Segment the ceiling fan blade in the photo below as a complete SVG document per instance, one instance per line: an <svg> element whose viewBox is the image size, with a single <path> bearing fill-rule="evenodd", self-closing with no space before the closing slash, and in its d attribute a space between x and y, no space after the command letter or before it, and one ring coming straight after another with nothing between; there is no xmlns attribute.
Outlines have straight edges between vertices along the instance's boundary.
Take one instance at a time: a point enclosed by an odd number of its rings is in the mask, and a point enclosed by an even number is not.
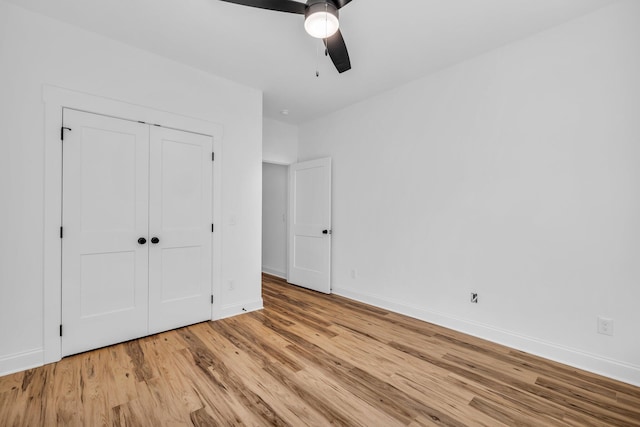
<svg viewBox="0 0 640 427"><path fill-rule="evenodd" d="M306 4L291 0L220 0L222 1L242 5L258 8L300 14L304 14L306 9Z"/></svg>
<svg viewBox="0 0 640 427"><path fill-rule="evenodd" d="M351 66L349 56L345 42L339 29L334 35L324 40L327 51L339 73L342 73L351 69Z"/></svg>
<svg viewBox="0 0 640 427"><path fill-rule="evenodd" d="M345 6L352 1L350 0L334 0L334 1L336 4L338 9L339 9Z"/></svg>

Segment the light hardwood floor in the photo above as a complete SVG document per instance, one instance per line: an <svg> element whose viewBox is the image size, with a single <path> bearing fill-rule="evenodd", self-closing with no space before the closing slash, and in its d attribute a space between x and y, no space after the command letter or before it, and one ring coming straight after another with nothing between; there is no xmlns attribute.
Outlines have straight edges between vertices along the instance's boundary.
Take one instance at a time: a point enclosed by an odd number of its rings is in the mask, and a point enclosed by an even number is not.
<svg viewBox="0 0 640 427"><path fill-rule="evenodd" d="M220 321L208 322L66 358L57 363L0 378L0 426L82 425L147 426L182 425L211 426L220 425L283 426L322 425L376 426L417 425L460 426L640 426L640 389L423 322L335 296L327 296L285 284L272 276L263 276L265 310Z"/></svg>

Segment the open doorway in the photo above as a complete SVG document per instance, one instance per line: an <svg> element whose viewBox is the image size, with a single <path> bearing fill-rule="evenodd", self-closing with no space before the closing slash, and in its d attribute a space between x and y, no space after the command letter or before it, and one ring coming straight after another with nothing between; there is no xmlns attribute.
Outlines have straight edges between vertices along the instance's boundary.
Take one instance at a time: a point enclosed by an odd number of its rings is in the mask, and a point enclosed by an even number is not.
<svg viewBox="0 0 640 427"><path fill-rule="evenodd" d="M288 195L288 166L285 165L263 162L263 192L262 215L262 272L287 279L287 229Z"/></svg>

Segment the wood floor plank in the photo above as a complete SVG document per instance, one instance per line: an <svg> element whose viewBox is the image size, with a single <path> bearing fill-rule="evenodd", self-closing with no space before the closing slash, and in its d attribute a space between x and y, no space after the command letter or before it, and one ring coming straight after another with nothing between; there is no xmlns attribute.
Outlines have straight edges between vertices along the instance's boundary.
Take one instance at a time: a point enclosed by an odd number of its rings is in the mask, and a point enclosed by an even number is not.
<svg viewBox="0 0 640 427"><path fill-rule="evenodd" d="M163 366L161 375L159 379L154 385L157 389L156 393L166 404L166 395L171 396L171 398L169 406L174 406L179 407L175 418L188 419L186 415L203 408L204 404L193 388L193 384L189 381L189 377L181 370L181 364L175 352L174 357L164 358ZM165 393L162 389L166 389ZM182 414L181 418L178 414Z"/></svg>
<svg viewBox="0 0 640 427"><path fill-rule="evenodd" d="M106 384L105 386L108 391L109 406L112 408L138 398L136 385L138 381L134 373L135 368L126 350L127 342L109 347L110 358L108 362L108 366L111 374L102 379ZM74 356L75 357L82 357L82 355Z"/></svg>
<svg viewBox="0 0 640 427"><path fill-rule="evenodd" d="M331 353L367 371L380 372L379 377L408 395L418 399L428 398L437 409L455 417L459 414L462 408L466 408L473 395L467 394L466 399L460 389L448 387L442 379L447 376L448 371L434 367L426 371L423 366L411 363L402 352L393 351L389 346L376 341L368 342L361 336L353 336L349 334L341 334L330 340L324 340L320 337L312 337L314 343ZM475 423L482 424L479 419L484 418L480 412L474 415ZM496 425L495 421L487 418L483 420L486 425Z"/></svg>
<svg viewBox="0 0 640 427"><path fill-rule="evenodd" d="M325 374L333 377L358 398L368 403L373 407L379 407L389 414L408 423L413 418L419 415L428 417L442 425L460 426L464 424L450 417L426 403L415 399L369 372L365 371L346 360L328 352L319 346L294 333L281 328L276 328L277 333L286 337L296 343L289 346L288 348L321 369ZM312 338L313 334L308 334L307 338Z"/></svg>
<svg viewBox="0 0 640 427"><path fill-rule="evenodd" d="M214 426L218 424L213 416L207 412L206 408L203 407L194 411L190 413L190 419L194 427L205 427Z"/></svg>
<svg viewBox="0 0 640 427"><path fill-rule="evenodd" d="M545 373L550 377L556 377L572 384L583 384L583 388L588 390L605 389L616 392L625 393L640 399L640 387L638 387L618 381L612 380L602 376L550 361L534 355L515 350L510 350L509 355L516 360L522 361L522 365L541 373ZM507 362L512 359L506 359Z"/></svg>
<svg viewBox="0 0 640 427"><path fill-rule="evenodd" d="M211 416L221 424L234 426L247 425L259 425L260 420L254 416L252 412L243 406L239 399L233 395L232 390L228 389L215 372L210 370L211 375L203 375L200 373L201 369L197 366L192 353L185 349L176 353L177 365L180 371L192 383L190 389L200 401L206 413Z"/></svg>
<svg viewBox="0 0 640 427"><path fill-rule="evenodd" d="M292 425L324 425L331 423L338 425L358 425L349 412L342 412L332 404L327 404L321 397L316 395L318 384L314 382L301 383L299 379L307 373L307 369L295 371L289 371L278 363L268 363L260 367L261 371L254 374L257 379L258 392L265 396L271 405L282 413L284 418ZM235 345L246 355L252 354L251 350L244 352L247 348L246 344L234 339ZM334 397L338 392L335 388L330 388Z"/></svg>
<svg viewBox="0 0 640 427"><path fill-rule="evenodd" d="M325 375L324 371L313 366L310 366L295 374L292 380L296 388L307 400L311 401L315 408L322 413L327 422L321 425L364 426L381 425L392 427L406 424L401 421L382 407L372 406L363 400L353 398L352 392L340 382L330 376Z"/></svg>
<svg viewBox="0 0 640 427"><path fill-rule="evenodd" d="M321 414L317 413L303 400L291 393L291 389L284 384L280 377L293 374L290 370L279 375L275 375L265 368L265 359L261 357L262 353L249 346L242 344L227 325L231 322L224 320L208 328L199 328L198 335L204 340L228 341L224 347L227 351L218 351L217 355L222 363L226 365L232 373L231 376L239 378L250 378L250 381L242 380L242 387L249 392L263 399L265 406L275 413L279 414L280 422L287 425L294 425L309 424L311 420L320 418ZM267 364L279 363L268 359Z"/></svg>
<svg viewBox="0 0 640 427"><path fill-rule="evenodd" d="M217 426L422 426L562 426L581 427L640 426L640 388L421 321L334 295L327 295L286 284L282 279L263 275L264 310L214 322L207 322L65 358L57 363L0 377L0 426Z"/></svg>
<svg viewBox="0 0 640 427"><path fill-rule="evenodd" d="M219 356L224 345L221 340L213 341L213 348L218 349L217 353L211 349L198 337L197 332L202 329L202 325L197 325L193 328L180 330L181 335L189 345L187 349L193 356L197 366L201 369L202 373L221 384L233 394L249 412L251 412L259 419L261 419L271 425L278 426L288 426L289 424L273 408L263 397L250 389L245 382L247 378L237 374L234 369L222 360Z"/></svg>
<svg viewBox="0 0 640 427"><path fill-rule="evenodd" d="M453 387L466 389L483 402L489 402L494 406L502 408L508 412L515 412L519 414L535 414L536 424L548 426L560 426L569 425L566 420L567 413L563 408L558 406L551 402L546 402L538 397L529 395L518 390L497 382L488 381L482 378L472 379L467 376L462 376L452 373L447 377L447 382ZM498 421L507 422L511 417L499 418ZM480 407L476 406L477 410L482 410ZM490 412L484 411L489 416ZM494 415L500 411L494 411Z"/></svg>
<svg viewBox="0 0 640 427"><path fill-rule="evenodd" d="M82 410L83 404L80 393L81 375L80 368L83 357L79 355L70 357L52 365L46 366L43 368L52 368L53 392L46 399L43 404L47 405L47 418L44 419L53 425L54 419L56 425L82 425L84 420L84 414Z"/></svg>
<svg viewBox="0 0 640 427"><path fill-rule="evenodd" d="M81 400L83 403L82 407L84 414L84 419L91 420L95 426L106 426L110 424L110 413L109 400L107 397L108 390L103 387L107 385L105 379L109 377L110 369L108 359L108 349L104 348L91 353L88 357L83 360L81 371Z"/></svg>
<svg viewBox="0 0 640 427"><path fill-rule="evenodd" d="M263 370L275 379L288 388L288 396L283 396L288 400L294 401L299 400L312 408L319 414L318 418L312 419L303 419L297 414L294 425L325 425L329 423L333 425L371 425L371 422L384 422L387 426L395 425L397 422L376 408L351 400L349 392L325 375L321 375L311 366L293 371L278 363L273 363L269 357L259 351L260 347L256 345L255 337L260 335L249 336L243 329L234 327L234 320L232 319L228 322L219 322L211 327L218 330L238 348L247 350L257 360L261 361Z"/></svg>

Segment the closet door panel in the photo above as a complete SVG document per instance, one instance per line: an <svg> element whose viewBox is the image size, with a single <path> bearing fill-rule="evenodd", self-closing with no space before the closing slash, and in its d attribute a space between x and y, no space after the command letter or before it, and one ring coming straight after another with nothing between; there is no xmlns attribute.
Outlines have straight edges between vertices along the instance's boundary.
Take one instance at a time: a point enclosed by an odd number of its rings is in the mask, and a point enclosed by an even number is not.
<svg viewBox="0 0 640 427"><path fill-rule="evenodd" d="M150 128L150 209L149 226L151 241L149 249L149 334L211 319L211 269L212 165L211 157L212 143L211 137L163 128Z"/></svg>
<svg viewBox="0 0 640 427"><path fill-rule="evenodd" d="M139 237L146 237L148 232L148 126L104 116L65 109L63 118L65 126L72 129L66 133L63 145L63 208L62 271L62 320L63 324L62 355L68 355L142 336L147 333L147 296L148 264L147 245L138 244Z"/></svg>

